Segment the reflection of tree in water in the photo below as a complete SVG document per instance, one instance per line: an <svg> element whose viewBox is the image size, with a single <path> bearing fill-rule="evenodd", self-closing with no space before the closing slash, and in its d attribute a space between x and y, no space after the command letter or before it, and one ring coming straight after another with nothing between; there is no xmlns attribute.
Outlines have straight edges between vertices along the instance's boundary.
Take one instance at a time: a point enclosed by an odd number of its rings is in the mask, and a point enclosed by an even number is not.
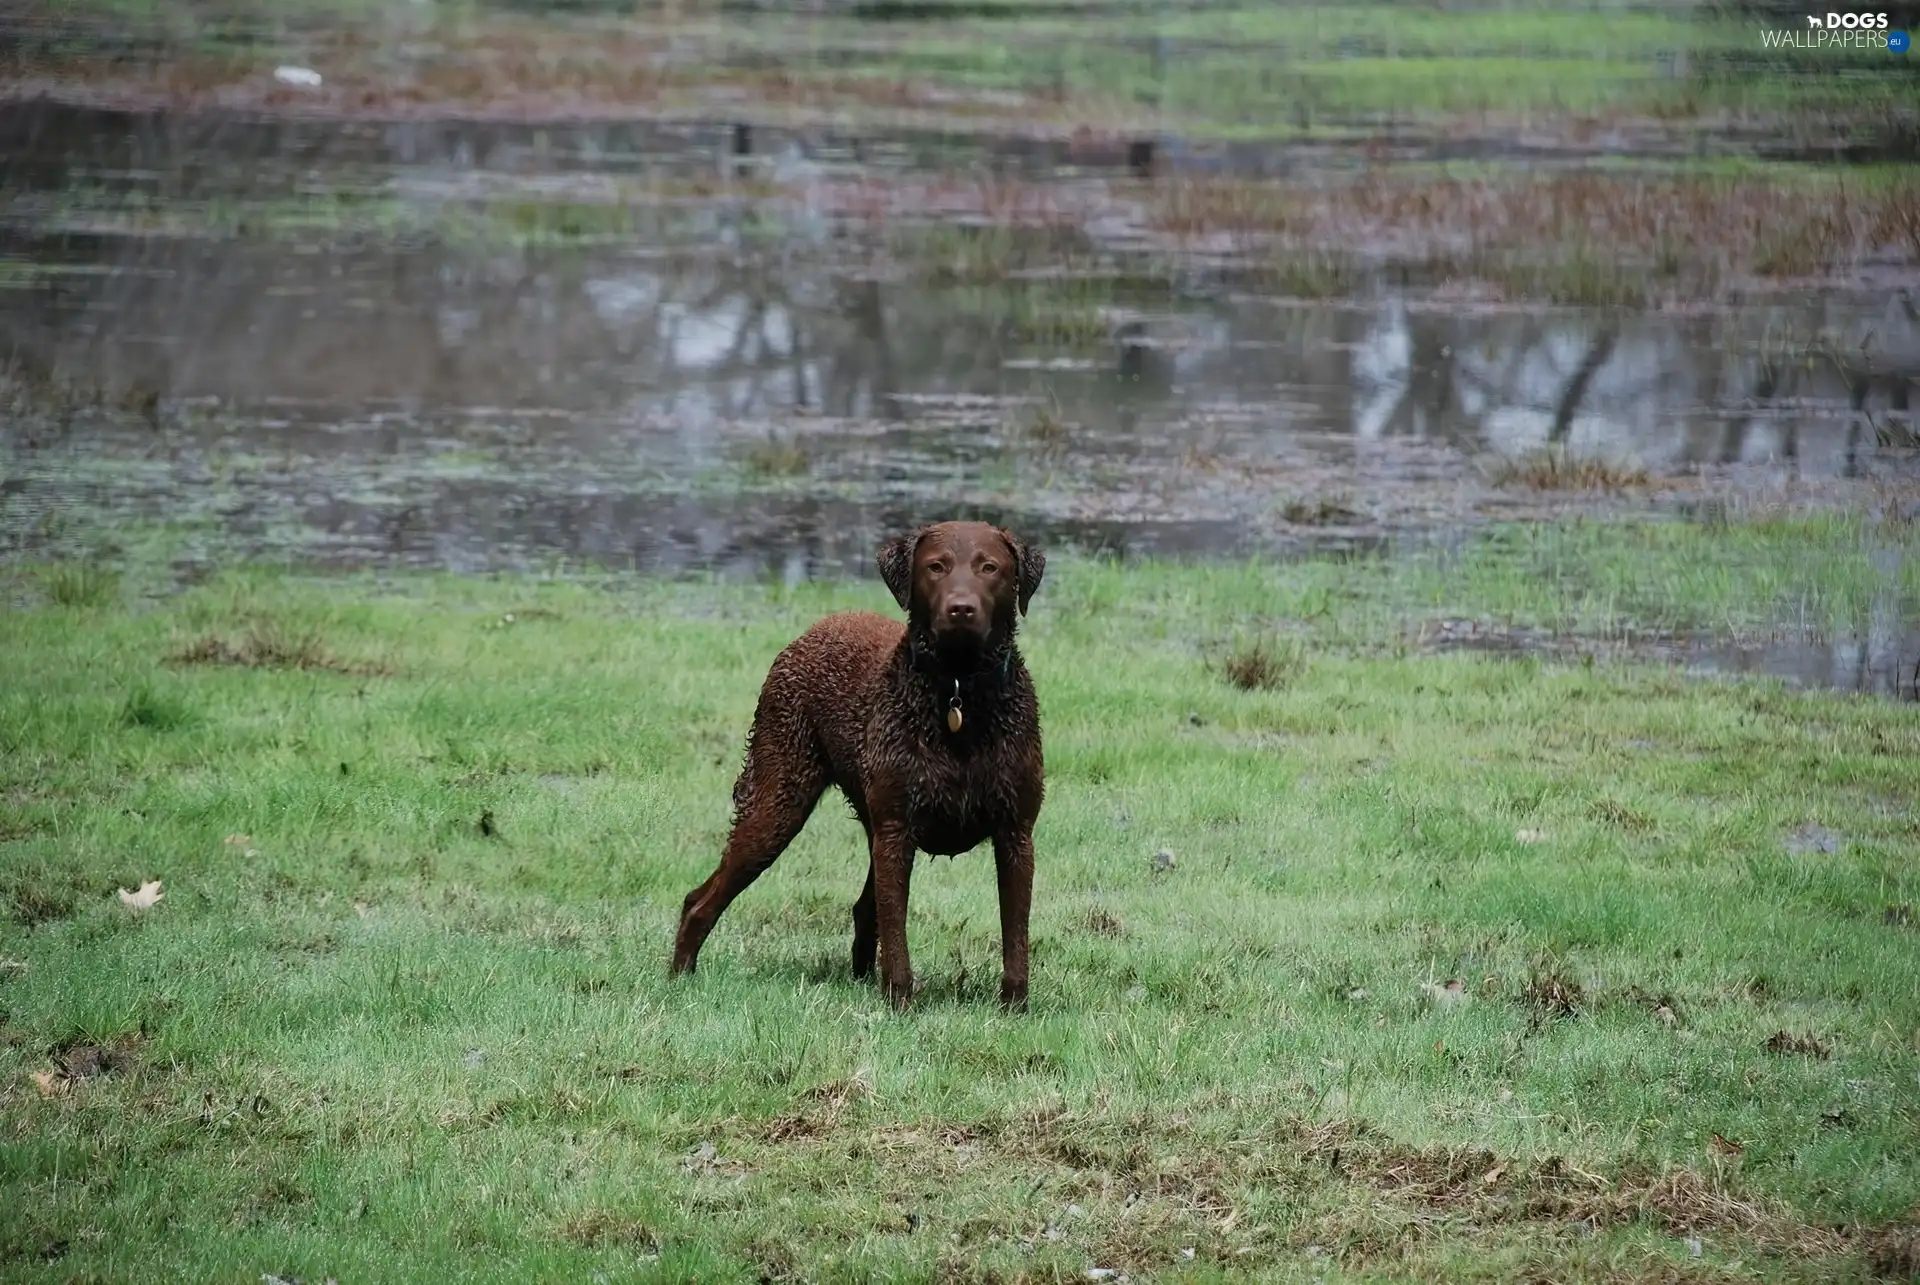
<svg viewBox="0 0 1920 1285"><path fill-rule="evenodd" d="M1081 348L1084 368L1036 373L1007 367L1014 352L990 286L970 297L905 281L846 278L788 255L432 247L297 253L254 247L128 237L81 244L110 269L22 292L0 318L0 333L22 366L77 373L174 398L311 402L351 415L359 408L542 407L616 421L642 417L705 457L739 424L764 424L798 409L847 418L888 418L893 393L1045 394L1101 444L1137 452L1174 447L1183 405L1288 403L1297 389L1318 408L1313 425L1276 404L1267 429L1344 426L1362 437L1414 437L1476 450L1553 446L1637 456L1656 469L1774 459L1817 473L1856 473L1875 448L1912 439L1912 385L1920 371L1920 319L1904 294L1865 316L1838 302L1710 315L1449 312L1388 296L1372 307L1278 308L1254 299L1126 322L1125 342Z"/></svg>
<svg viewBox="0 0 1920 1285"><path fill-rule="evenodd" d="M1583 453L1635 457L1661 470L1766 461L1822 475L1858 476L1874 448L1912 442L1911 388L1920 377L1920 323L1908 298L1897 294L1879 315L1865 315L1831 303L1816 310L1776 308L1673 321L1655 314L1502 316L1443 314L1390 302L1373 317L1356 364L1356 430L1363 436L1426 438L1473 450L1490 446L1511 454L1536 447L1569 447Z"/></svg>

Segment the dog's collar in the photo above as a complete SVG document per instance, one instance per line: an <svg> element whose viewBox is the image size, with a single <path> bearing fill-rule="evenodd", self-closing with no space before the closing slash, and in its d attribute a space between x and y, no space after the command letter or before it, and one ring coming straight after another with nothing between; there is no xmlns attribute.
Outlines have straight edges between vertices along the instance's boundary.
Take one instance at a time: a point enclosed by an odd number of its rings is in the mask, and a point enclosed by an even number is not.
<svg viewBox="0 0 1920 1285"><path fill-rule="evenodd" d="M952 674L939 665L927 640L919 631L910 631L910 667L917 673L934 679L937 694L944 704L944 721L949 734L958 735L964 723L964 694L974 690L982 678L1004 684L1010 674L1014 651L1011 639L1002 644L998 669L990 665L965 675Z"/></svg>
<svg viewBox="0 0 1920 1285"><path fill-rule="evenodd" d="M910 663L914 672L937 678L941 687L953 684L955 692L970 690L983 678L1005 681L1010 675L1014 649L1011 640L1004 642L999 650L1000 656L998 666L988 665L964 674L955 674L945 669L939 662L927 638L918 630L910 634Z"/></svg>

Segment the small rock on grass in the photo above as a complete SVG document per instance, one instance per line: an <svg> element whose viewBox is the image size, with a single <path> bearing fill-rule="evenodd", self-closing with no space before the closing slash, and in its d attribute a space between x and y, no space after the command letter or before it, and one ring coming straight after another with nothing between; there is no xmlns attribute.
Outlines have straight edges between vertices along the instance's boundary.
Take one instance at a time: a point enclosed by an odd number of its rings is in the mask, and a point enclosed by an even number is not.
<svg viewBox="0 0 1920 1285"><path fill-rule="evenodd" d="M1171 850L1162 848L1153 856L1152 867L1155 873L1163 872L1173 869L1176 863L1174 854Z"/></svg>

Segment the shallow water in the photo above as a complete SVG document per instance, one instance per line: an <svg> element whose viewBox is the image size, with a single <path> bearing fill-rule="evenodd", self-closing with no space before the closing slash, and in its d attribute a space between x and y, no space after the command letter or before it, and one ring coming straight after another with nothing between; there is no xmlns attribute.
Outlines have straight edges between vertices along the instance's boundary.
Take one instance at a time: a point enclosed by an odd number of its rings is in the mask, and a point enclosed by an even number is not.
<svg viewBox="0 0 1920 1285"><path fill-rule="evenodd" d="M1101 211L1064 239L1063 272L950 281L858 234L826 169L794 160L775 200L668 200L640 231L542 246L493 235L446 235L447 219L513 202L572 201L622 167L449 149L431 128L256 123L216 131L155 116L56 157L40 138L12 178L0 231L0 334L17 410L0 433L0 548L52 552L86 513L199 525L214 549L337 565L411 565L476 570L575 564L786 579L864 572L882 535L929 516L989 514L1034 534L1120 552L1180 556L1370 549L1503 517L1620 506L1622 501L1497 484L1499 463L1548 446L1652 473L1655 505L1697 502L1703 493L1844 497L1920 477L1911 450L1913 384L1920 380L1920 312L1904 292L1836 291L1684 313L1494 307L1368 281L1346 298L1303 300L1263 295L1231 268L1145 254L1098 184L1063 176L1060 203ZM1801 651L1758 664L1825 673L1824 685L1899 689L1894 669ZM656 140L634 125L621 154L713 167L712 140L691 125ZM312 200L341 191L377 197L392 226L329 222Z"/></svg>
<svg viewBox="0 0 1920 1285"><path fill-rule="evenodd" d="M88 495L151 517L215 505L240 535L273 533L323 560L509 567L552 556L680 570L710 561L746 527L764 532L763 570L827 529L864 548L881 525L952 506L1006 507L1031 521L1137 551L1238 552L1292 539L1328 542L1458 522L1511 499L1488 485L1486 460L1555 445L1681 478L1705 469L1741 471L1757 485L1909 474L1910 459L1880 443L1920 356L1920 327L1893 301L1837 300L1692 317L1448 308L1388 288L1353 300L1300 302L1223 292L1135 308L989 288L856 278L803 258L637 248L292 247L221 239L75 234L13 240L22 272L0 298L0 342L22 377L74 387L146 414L82 414L8 430L10 515ZM1019 332L1052 309L1070 317L1099 311L1109 335L1081 343L1027 342ZM1877 368L1786 353L1787 336L1822 335L1843 352L1874 336ZM1282 516L1288 503L1336 499L1308 528Z"/></svg>

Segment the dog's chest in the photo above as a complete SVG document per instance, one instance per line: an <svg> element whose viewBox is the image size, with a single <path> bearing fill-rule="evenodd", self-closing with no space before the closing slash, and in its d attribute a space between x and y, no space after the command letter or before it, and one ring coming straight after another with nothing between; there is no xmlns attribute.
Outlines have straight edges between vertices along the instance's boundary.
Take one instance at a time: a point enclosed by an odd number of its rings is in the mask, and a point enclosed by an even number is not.
<svg viewBox="0 0 1920 1285"><path fill-rule="evenodd" d="M921 761L909 784L910 828L918 848L945 856L975 847L1013 817L1016 799L1006 755L989 751L965 757L936 753Z"/></svg>
<svg viewBox="0 0 1920 1285"><path fill-rule="evenodd" d="M1019 810L1021 776L1025 766L1016 751L1020 737L955 735L931 724L905 735L903 729L889 728L869 741L868 778L874 793L897 798L915 846L922 851L948 856L972 849L1014 820Z"/></svg>

